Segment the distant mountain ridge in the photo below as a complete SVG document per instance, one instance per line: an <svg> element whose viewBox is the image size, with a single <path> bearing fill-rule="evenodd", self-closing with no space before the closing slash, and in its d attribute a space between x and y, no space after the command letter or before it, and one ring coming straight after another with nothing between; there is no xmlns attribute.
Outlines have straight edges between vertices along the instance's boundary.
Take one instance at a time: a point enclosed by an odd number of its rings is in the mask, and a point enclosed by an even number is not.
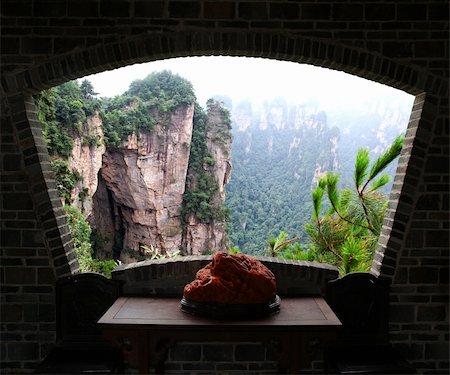
<svg viewBox="0 0 450 375"><path fill-rule="evenodd" d="M229 234L232 243L245 253L264 254L268 238L277 235L284 230L306 242L306 236L303 226L310 219L312 206L311 199L311 191L320 176L329 171L337 172L341 174L343 184L351 185L354 161L357 151L361 147L369 147L372 158L379 155L397 135L405 131L410 112L409 103L392 103L381 98L378 102L371 103L369 108L351 110L347 109L332 108L327 112L321 109L318 102L311 100L296 104L288 103L286 99L280 97L264 103L258 108L249 100L240 102L231 108L233 127L232 157L233 169L232 177L226 188L226 204L230 210L231 218ZM395 175L395 165L386 172Z"/></svg>

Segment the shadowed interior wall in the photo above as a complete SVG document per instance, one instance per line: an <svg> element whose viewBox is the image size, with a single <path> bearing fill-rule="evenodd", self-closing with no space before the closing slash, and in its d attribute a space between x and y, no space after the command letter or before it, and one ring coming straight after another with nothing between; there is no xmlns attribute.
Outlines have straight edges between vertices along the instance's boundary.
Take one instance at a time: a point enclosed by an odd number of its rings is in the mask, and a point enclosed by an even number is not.
<svg viewBox="0 0 450 375"><path fill-rule="evenodd" d="M1 176L1 306L1 366L5 369L32 369L54 343L54 278L78 271L78 266L51 170L31 94L38 91L85 75L134 63L178 56L199 55L217 55L258 56L318 65L340 70L399 88L417 95L390 200L390 205L372 270L376 274L391 279L391 339L422 372L448 373L448 281L449 209L448 6L447 1L334 1L172 1L143 1L137 0L87 1L81 6L77 0L2 0L1 5Z"/></svg>

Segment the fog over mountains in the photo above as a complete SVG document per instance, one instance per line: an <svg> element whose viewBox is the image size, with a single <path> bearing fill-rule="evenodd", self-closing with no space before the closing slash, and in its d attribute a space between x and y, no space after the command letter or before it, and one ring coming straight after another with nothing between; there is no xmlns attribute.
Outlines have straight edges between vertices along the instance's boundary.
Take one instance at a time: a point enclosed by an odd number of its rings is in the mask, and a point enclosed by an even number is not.
<svg viewBox="0 0 450 375"><path fill-rule="evenodd" d="M357 106L338 98L336 103L323 102L315 98L308 98L306 92L304 101L295 101L281 96L256 104L249 100L234 103L230 97L217 97L231 110L233 139L232 148L232 176L226 188L226 203L231 213L230 236L233 245L238 246L243 253L264 254L268 238L278 235L282 230L306 240L303 225L311 218L311 191L320 176L329 171L340 173L342 186L351 186L354 162L357 151L362 147L369 148L372 161L385 150L396 136L405 132L412 106L412 99L404 96L392 95L360 102ZM387 172L394 176L396 166L395 162ZM387 193L390 188L390 183L386 188Z"/></svg>

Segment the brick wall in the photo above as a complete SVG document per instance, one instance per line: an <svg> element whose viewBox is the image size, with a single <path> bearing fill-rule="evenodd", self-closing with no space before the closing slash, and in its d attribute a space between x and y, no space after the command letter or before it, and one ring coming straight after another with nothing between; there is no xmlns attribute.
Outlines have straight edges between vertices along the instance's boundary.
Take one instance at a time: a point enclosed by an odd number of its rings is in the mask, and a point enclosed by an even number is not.
<svg viewBox="0 0 450 375"><path fill-rule="evenodd" d="M447 1L270 1L234 0L212 1L143 1L137 0L87 1L81 6L78 0L1 0L1 115L1 252L2 320L1 361L4 368L28 369L34 366L54 338L53 293L53 278L78 270L70 238L55 190L30 93L88 74L133 63L178 56L212 54L260 56L318 65L340 70L402 89L417 96L407 133L407 144L402 154L388 212L372 272L392 280L391 311L391 338L423 373L448 373L448 293L449 197L448 18Z"/></svg>

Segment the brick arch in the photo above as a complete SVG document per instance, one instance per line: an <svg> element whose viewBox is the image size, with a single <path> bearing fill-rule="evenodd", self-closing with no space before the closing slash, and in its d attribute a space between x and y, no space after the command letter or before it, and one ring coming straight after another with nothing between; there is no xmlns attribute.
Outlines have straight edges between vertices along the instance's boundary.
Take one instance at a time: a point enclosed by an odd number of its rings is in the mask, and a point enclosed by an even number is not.
<svg viewBox="0 0 450 375"><path fill-rule="evenodd" d="M403 90L416 96L413 112L409 122L405 146L401 156L390 199L388 213L374 260L372 273L391 278L394 273L398 254L402 246L405 229L408 225L417 192L417 176L410 173L410 159L418 163L422 162L424 149L420 145L426 144L428 132L423 124L427 121L420 117L427 98L424 92L444 90L444 83L424 71L400 64L394 61L358 48L340 45L332 41L288 35L277 32L258 33L254 32L197 32L184 32L145 34L108 44L91 47L62 56L58 56L36 65L29 70L6 76L2 81L3 89L6 93L23 92L28 94L10 95L9 99L16 125L23 135L22 150L24 154L26 167L31 176L37 176L31 182L31 188L37 201L45 201L42 220L57 276L79 271L67 227L61 215L62 207L57 197L54 181L51 177L49 160L44 145L31 94L62 83L91 74L137 63L175 57L203 55L220 55L261 57L314 65L342 71ZM31 145L27 134L34 138Z"/></svg>
<svg viewBox="0 0 450 375"><path fill-rule="evenodd" d="M338 70L400 89L414 95L442 85L443 83L436 84L436 78L422 70L403 65L380 55L355 47L339 44L329 40L288 35L278 32L239 31L198 32L147 33L113 43L98 45L75 51L73 53L54 57L37 64L28 70L14 74L6 74L2 82L4 92L28 91L35 92L92 74L133 64L178 57L210 55L219 55L259 57L302 63Z"/></svg>

